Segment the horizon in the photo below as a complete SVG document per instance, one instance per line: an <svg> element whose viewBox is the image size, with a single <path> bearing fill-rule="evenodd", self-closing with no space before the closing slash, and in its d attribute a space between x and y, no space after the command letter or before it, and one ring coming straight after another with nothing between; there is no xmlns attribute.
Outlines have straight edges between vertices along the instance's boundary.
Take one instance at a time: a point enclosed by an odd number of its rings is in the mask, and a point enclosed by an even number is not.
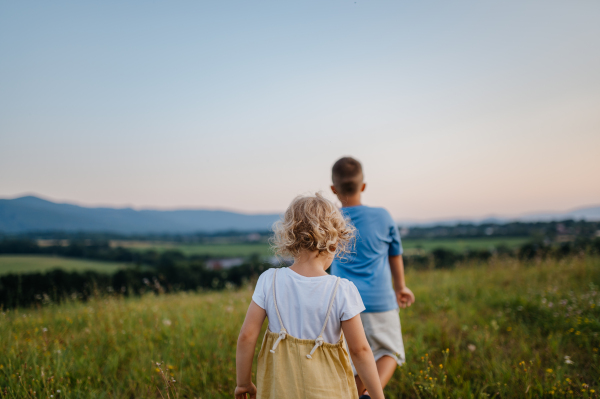
<svg viewBox="0 0 600 399"><path fill-rule="evenodd" d="M218 208L205 208L191 207L169 208L148 207L140 208L125 205L121 206L106 205L100 204L87 204L74 201L53 199L39 194L30 193L9 197L0 197L0 200L16 200L26 198L33 198L58 204L67 205L74 205L79 207L91 209L98 208L113 209L117 210L130 209L136 211L219 211L251 216L268 215L281 215L285 210L266 212L250 212L238 209ZM501 224L520 220L519 218L537 215L556 214L566 213L593 208L600 208L600 204L590 204L568 209L556 210L536 210L514 215L498 214L477 215L468 217L464 216L455 216L446 218L430 219L394 219L399 223L416 223L421 224L454 222L457 223L468 223L477 224L491 220L493 224L495 219L507 219L495 221ZM371 206L368 203L362 205Z"/></svg>
<svg viewBox="0 0 600 399"><path fill-rule="evenodd" d="M112 0L98 4L76 4L69 2L4 3L0 7L0 50L5 56L0 71L0 198L32 193L90 207L130 207L134 209L223 209L252 214L280 213L297 194L320 192L335 201L330 189L330 168L339 157L351 154L363 163L367 185L363 203L388 209L395 220L437 220L566 211L600 203L600 185L593 183L600 174L600 73L600 3L567 4L557 1L490 3L419 3L334 1L288 4L266 1L261 2L150 4L134 0L125 4Z"/></svg>

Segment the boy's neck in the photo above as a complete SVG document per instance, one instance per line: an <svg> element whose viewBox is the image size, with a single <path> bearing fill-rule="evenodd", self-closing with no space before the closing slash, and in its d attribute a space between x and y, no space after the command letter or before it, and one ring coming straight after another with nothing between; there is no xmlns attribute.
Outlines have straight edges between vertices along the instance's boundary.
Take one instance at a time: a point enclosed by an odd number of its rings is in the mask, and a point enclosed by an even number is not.
<svg viewBox="0 0 600 399"><path fill-rule="evenodd" d="M362 205L361 198L361 193L359 192L355 194L350 196L338 196L338 198L342 204L342 208L358 206Z"/></svg>

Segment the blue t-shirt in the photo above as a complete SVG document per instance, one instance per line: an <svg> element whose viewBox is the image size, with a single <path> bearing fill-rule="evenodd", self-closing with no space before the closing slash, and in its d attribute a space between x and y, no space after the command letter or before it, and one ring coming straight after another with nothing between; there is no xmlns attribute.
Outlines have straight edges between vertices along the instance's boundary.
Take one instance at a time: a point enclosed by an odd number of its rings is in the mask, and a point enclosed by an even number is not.
<svg viewBox="0 0 600 399"><path fill-rule="evenodd" d="M360 205L341 209L342 213L349 218L357 230L356 239L354 250L343 259L334 259L331 268L331 274L348 279L356 285L366 308L365 312L383 312L399 308L393 290L391 272L389 264L389 256L401 255L403 251L397 226L389 213L385 209Z"/></svg>

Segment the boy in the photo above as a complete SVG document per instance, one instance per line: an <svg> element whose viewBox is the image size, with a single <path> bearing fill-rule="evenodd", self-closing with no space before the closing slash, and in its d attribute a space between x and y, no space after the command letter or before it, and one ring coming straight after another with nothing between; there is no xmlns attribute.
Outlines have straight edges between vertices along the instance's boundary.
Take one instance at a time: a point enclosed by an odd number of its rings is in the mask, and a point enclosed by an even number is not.
<svg viewBox="0 0 600 399"><path fill-rule="evenodd" d="M411 305L415 300L414 294L405 284L401 242L397 226L388 212L382 208L367 207L361 204L361 194L366 187L360 162L350 157L345 157L338 160L332 168L332 190L342 204L342 213L351 220L358 231L354 251L347 259L335 260L331 266L331 274L348 279L356 285L366 308L361 317L367 338L374 355L382 387L386 385L391 378L397 366L402 364L405 360L404 348L402 339L398 307L404 308ZM355 378L359 396L365 399L369 397L359 376L355 374Z"/></svg>

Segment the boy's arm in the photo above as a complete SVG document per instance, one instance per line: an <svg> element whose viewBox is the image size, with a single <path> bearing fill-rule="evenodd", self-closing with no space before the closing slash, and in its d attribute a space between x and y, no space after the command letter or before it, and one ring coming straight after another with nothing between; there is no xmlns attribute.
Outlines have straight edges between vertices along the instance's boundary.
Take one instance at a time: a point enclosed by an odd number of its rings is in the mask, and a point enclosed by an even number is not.
<svg viewBox="0 0 600 399"><path fill-rule="evenodd" d="M366 338L360 315L357 315L352 318L341 323L343 332L346 339L352 360L360 378L372 399L383 399L384 395L373 354Z"/></svg>
<svg viewBox="0 0 600 399"><path fill-rule="evenodd" d="M249 394L251 399L256 398L256 388L251 379L251 371L254 354L257 341L263 323L266 317L266 312L252 300L243 323L238 339L236 353L236 368L237 386L234 394L236 399L246 399L246 394Z"/></svg>
<svg viewBox="0 0 600 399"><path fill-rule="evenodd" d="M411 290L406 286L404 274L404 267L403 262L402 255L395 256L389 256L389 261L391 272L393 279L393 283L394 289L399 307L404 308L412 305L415 301L415 297Z"/></svg>

